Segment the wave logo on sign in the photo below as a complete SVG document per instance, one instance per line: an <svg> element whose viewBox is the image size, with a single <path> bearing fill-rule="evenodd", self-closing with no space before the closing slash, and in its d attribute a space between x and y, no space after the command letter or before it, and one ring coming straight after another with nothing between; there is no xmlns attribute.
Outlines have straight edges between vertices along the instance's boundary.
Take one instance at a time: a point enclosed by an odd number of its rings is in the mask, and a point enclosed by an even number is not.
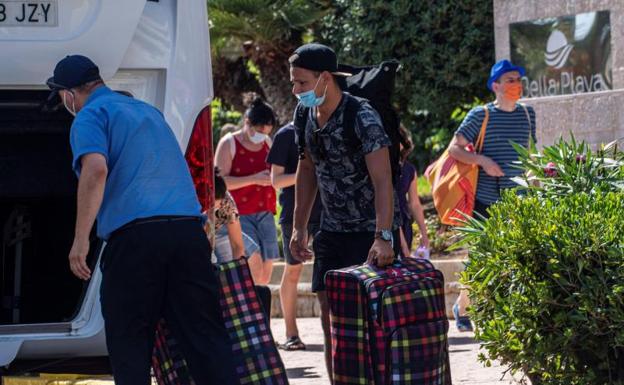
<svg viewBox="0 0 624 385"><path fill-rule="evenodd" d="M545 60L546 64L557 69L562 68L567 62L570 54L573 48L573 44L569 44L564 34L558 30L554 30L549 37L545 54Z"/></svg>

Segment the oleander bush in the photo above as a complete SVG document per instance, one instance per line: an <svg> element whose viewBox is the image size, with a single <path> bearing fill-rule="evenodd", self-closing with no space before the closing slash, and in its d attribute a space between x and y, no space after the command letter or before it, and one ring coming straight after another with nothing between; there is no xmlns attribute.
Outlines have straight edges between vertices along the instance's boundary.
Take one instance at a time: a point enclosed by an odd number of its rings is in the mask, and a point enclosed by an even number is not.
<svg viewBox="0 0 624 385"><path fill-rule="evenodd" d="M516 178L517 183L526 188L530 188L532 192L542 197L555 197L576 192L582 192L593 193L597 191L624 191L624 153L618 150L617 141L599 147L598 151L592 151L589 145L584 142L577 142L572 134L568 141L561 138L553 145L545 147L541 152L537 152L533 143L527 149L521 146L513 144L519 155L518 167L527 171L524 177Z"/></svg>
<svg viewBox="0 0 624 385"><path fill-rule="evenodd" d="M470 288L471 306L469 311L476 327L476 335L487 352L480 357L487 364L495 358L510 366L511 370L525 372L534 385L624 384L624 202L622 158L615 145L606 146L594 153L583 143L560 141L538 153L520 150L521 164L532 175L524 179L524 194L507 191L499 203L491 207L489 220L467 219L467 226L461 229L466 243L470 245L469 263L462 279Z"/></svg>

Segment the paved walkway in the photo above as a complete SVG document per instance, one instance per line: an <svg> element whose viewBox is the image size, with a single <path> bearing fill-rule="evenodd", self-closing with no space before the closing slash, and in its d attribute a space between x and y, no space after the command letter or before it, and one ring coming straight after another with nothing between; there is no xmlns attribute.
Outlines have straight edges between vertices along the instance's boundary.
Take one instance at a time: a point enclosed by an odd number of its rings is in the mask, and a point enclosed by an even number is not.
<svg viewBox="0 0 624 385"><path fill-rule="evenodd" d="M453 385L504 385L513 384L512 378L508 375L504 375L504 368L494 362L488 369L478 362L477 357L480 349L472 333L459 333L451 321L451 329L449 333L451 357L450 356ZM302 340L307 344L308 350L290 352L280 351L292 385L328 385L328 381L323 356L323 339L319 318L302 318L298 323ZM284 342L284 324L283 319L272 319L272 328L274 336L278 342ZM67 384L94 385L113 385L113 381L106 380L77 381L79 382L68 381ZM13 382L9 381L10 385L48 384L48 381L29 381L23 378Z"/></svg>
<svg viewBox="0 0 624 385"><path fill-rule="evenodd" d="M473 333L459 333L451 320L451 329L449 333L451 357L450 356L453 385L497 385L512 384L514 380L508 375L503 376L505 369L496 363L487 368L478 362L479 345L474 339ZM292 385L325 385L329 383L327 378L323 356L323 340L320 322L317 318L305 318L299 320L298 324L302 340L307 344L307 351L281 352L282 357ZM272 326L273 334L277 341L281 343L285 340L284 333L284 324L282 319L272 319Z"/></svg>

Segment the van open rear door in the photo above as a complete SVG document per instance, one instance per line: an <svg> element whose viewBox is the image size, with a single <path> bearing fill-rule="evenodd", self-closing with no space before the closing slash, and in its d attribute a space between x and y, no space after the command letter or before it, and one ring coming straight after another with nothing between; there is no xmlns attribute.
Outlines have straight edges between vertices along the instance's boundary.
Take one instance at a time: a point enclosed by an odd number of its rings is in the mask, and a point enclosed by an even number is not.
<svg viewBox="0 0 624 385"><path fill-rule="evenodd" d="M69 145L69 128L72 118L62 109L45 110L42 106L47 97L45 82L51 75L56 63L68 54L81 54L91 57L98 65L105 81L116 73L126 54L144 11L146 0L0 0L0 122L0 263L5 274L0 278L0 366L9 365L17 355L31 358L62 357L67 355L92 356L106 356L102 318L98 298L100 275L95 263L93 277L86 287L68 274L66 254L71 245L72 227L75 215L75 177L72 172ZM24 212L32 231L19 238L13 237L12 213L18 209ZM71 300L57 300L56 292L71 293ZM94 249L94 260L98 257Z"/></svg>
<svg viewBox="0 0 624 385"><path fill-rule="evenodd" d="M209 101L212 97L212 84L206 1L197 0L0 0L0 199L0 270L5 274L0 274L0 370L20 368L34 360L98 358L106 355L104 324L99 302L100 272L97 265L100 253L95 246L87 259L93 271L92 279L84 285L68 269L67 256L72 242L75 222L76 178L71 169L71 152L69 134L72 118L59 99L52 103L46 102L49 94L45 83L57 62L68 54L84 54L98 64L103 78L112 89L130 91L136 97L155 105L161 109L189 162L199 191L205 191L212 180L212 139ZM201 203L208 202L209 194L203 193ZM18 232L27 227L28 233Z"/></svg>
<svg viewBox="0 0 624 385"><path fill-rule="evenodd" d="M51 74L55 63L68 54L84 54L96 62L104 79L112 77L118 69L133 36L146 3L144 0L0 0L0 52L3 59L0 68L0 83L1 87L35 85L44 85L46 80Z"/></svg>

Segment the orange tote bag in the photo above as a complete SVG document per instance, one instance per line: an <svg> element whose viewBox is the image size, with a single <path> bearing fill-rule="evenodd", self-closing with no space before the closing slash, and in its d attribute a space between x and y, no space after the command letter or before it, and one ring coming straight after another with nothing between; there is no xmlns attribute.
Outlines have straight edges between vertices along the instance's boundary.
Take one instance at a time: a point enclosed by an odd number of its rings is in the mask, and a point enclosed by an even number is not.
<svg viewBox="0 0 624 385"><path fill-rule="evenodd" d="M461 221L465 217L461 214L472 217L475 201L475 197L479 170L479 166L474 164L466 164L458 161L451 157L447 148L440 158L430 165L425 173L430 184L434 203L442 224L456 226L462 225ZM466 151L481 153L483 147L489 115L488 108L484 107L485 115L475 147L467 146Z"/></svg>

